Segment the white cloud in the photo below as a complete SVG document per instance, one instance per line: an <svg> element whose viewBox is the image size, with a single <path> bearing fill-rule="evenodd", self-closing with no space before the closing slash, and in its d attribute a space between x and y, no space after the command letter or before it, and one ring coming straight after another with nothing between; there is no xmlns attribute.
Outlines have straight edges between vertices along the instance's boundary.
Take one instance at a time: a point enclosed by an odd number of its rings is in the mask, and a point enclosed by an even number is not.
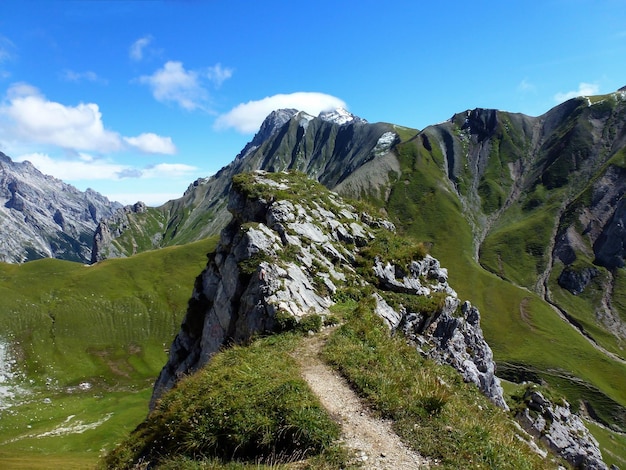
<svg viewBox="0 0 626 470"><path fill-rule="evenodd" d="M109 161L96 159L83 153L78 160L60 159L55 159L44 153L29 153L13 159L18 162L29 161L40 171L45 174L53 176L64 181L95 180L106 180L119 179L121 174L130 168L127 166L113 163Z"/></svg>
<svg viewBox="0 0 626 470"><path fill-rule="evenodd" d="M172 155L176 153L177 149L172 141L171 137L163 137L153 133L143 133L135 137L124 137L125 142L130 145L145 153L160 154L165 154Z"/></svg>
<svg viewBox="0 0 626 470"><path fill-rule="evenodd" d="M266 116L276 109L294 108L316 116L323 111L334 109L339 107L348 108L343 100L328 94L312 92L297 92L289 94L278 94L255 101L240 104L227 113L222 115L216 120L215 127L219 129L233 128L242 133L256 133Z"/></svg>
<svg viewBox="0 0 626 470"><path fill-rule="evenodd" d="M139 77L138 82L150 86L155 99L161 102L172 102L189 111L200 109L208 111L207 103L210 97L206 88L207 80L217 87L221 86L223 82L231 77L233 73L233 69L217 64L200 71L192 70L186 70L180 61L168 61L159 69L152 74Z"/></svg>
<svg viewBox="0 0 626 470"><path fill-rule="evenodd" d="M196 167L184 164L179 164L162 163L145 168L142 172L142 177L144 178L177 177L186 176L198 170Z"/></svg>
<svg viewBox="0 0 626 470"><path fill-rule="evenodd" d="M147 35L137 40L130 46L129 50L129 54L130 58L136 61L142 60L144 55L144 49L152 42L153 38L151 35Z"/></svg>
<svg viewBox="0 0 626 470"><path fill-rule="evenodd" d="M107 80L100 77L93 71L77 72L70 70L64 70L61 75L64 80L77 83L79 82L86 81L104 84L108 84Z"/></svg>
<svg viewBox="0 0 626 470"><path fill-rule="evenodd" d="M599 87L597 84L593 84L582 82L579 85L578 90L566 92L561 92L554 95L554 100L559 103L560 103L575 97L582 96L596 95L599 94Z"/></svg>
<svg viewBox="0 0 626 470"><path fill-rule="evenodd" d="M49 101L32 86L25 84L18 84L11 87L7 94L9 101L0 105L0 117L9 121L9 129L2 129L9 137L23 141L28 141L68 148L84 150L112 151L121 150L122 144L119 134L105 129L102 120L102 116L97 103L81 103L76 106L67 106L57 102Z"/></svg>
<svg viewBox="0 0 626 470"><path fill-rule="evenodd" d="M171 163L161 163L141 168L116 163L106 159L97 158L90 155L82 153L76 158L54 158L45 153L36 152L17 156L13 161L20 162L29 161L42 173L53 176L64 181L103 180L118 180L130 178L147 179L188 177L197 171L197 167L185 164Z"/></svg>
<svg viewBox="0 0 626 470"><path fill-rule="evenodd" d="M150 85L154 97L159 101L164 102L173 101L186 110L202 109L208 97L206 90L201 86L197 72L185 70L181 62L173 61L167 61L163 67L150 76L140 76L139 83Z"/></svg>
<svg viewBox="0 0 626 470"><path fill-rule="evenodd" d="M4 102L0 103L0 139L21 146L50 145L76 151L90 151L105 153L132 149L139 150L144 153L171 154L177 152L171 137L163 137L153 133L143 133L135 137L125 137L116 132L105 128L99 106L94 103L81 103L75 106L70 106L49 100L39 92L37 88L25 83L16 83L8 89Z"/></svg>
<svg viewBox="0 0 626 470"><path fill-rule="evenodd" d="M207 78L213 82L216 87L220 87L223 82L228 79L232 77L233 69L226 67L222 67L221 63L217 63L216 65L207 69Z"/></svg>

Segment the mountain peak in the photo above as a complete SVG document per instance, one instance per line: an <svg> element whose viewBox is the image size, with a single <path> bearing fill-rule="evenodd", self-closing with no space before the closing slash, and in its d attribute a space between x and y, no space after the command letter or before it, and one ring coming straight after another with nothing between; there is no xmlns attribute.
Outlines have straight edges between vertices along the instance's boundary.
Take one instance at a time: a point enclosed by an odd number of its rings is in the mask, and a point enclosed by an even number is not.
<svg viewBox="0 0 626 470"><path fill-rule="evenodd" d="M318 117L323 120L329 122L335 123L339 125L343 125L349 123L367 123L367 121L351 113L342 107L338 107L333 110L322 111Z"/></svg>

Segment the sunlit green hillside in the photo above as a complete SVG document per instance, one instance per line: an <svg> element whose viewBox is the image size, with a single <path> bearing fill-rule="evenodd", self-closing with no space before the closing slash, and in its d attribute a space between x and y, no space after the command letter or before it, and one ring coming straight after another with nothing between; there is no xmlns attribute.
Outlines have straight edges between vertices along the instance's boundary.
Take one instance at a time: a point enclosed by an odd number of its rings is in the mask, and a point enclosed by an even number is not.
<svg viewBox="0 0 626 470"><path fill-rule="evenodd" d="M205 254L213 249L216 242L214 238L187 245L143 253L132 258L109 260L91 266L51 259L19 265L0 265L0 333L25 380L19 381L17 404L0 412L0 468L83 468L94 464L103 449L109 449L145 417L153 383L166 359L166 350L178 330L196 277L206 264Z"/></svg>

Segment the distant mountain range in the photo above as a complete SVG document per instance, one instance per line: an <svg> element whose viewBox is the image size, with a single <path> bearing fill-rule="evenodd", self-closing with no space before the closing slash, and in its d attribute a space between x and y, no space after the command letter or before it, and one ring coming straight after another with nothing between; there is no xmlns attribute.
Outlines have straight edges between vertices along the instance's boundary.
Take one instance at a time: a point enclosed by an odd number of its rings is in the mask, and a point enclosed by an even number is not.
<svg viewBox="0 0 626 470"><path fill-rule="evenodd" d="M55 178L44 175L28 162L18 163L14 162L6 155L0 152L0 261L16 263L47 257L59 258L86 263L90 261L94 232L100 219L110 217L122 205L111 201L91 189L83 192Z"/></svg>
<svg viewBox="0 0 626 470"><path fill-rule="evenodd" d="M626 254L626 88L611 94L574 98L537 117L490 109L466 110L420 131L389 123L369 123L341 109L315 117L293 109L275 111L267 117L257 134L232 161L213 176L193 182L182 197L155 208L141 203L123 207L92 191L81 192L53 178L44 176L28 163L16 163L0 154L0 255L3 261L20 262L46 257L93 262L196 241L218 233L231 221L227 199L234 175L255 170L271 172L298 170L345 197L365 201L373 215L393 221L399 235L423 244L450 272L450 283L459 294L481 310L481 325L495 358L500 378L542 383L564 395L572 406L612 431L626 432L626 273L624 269Z"/></svg>

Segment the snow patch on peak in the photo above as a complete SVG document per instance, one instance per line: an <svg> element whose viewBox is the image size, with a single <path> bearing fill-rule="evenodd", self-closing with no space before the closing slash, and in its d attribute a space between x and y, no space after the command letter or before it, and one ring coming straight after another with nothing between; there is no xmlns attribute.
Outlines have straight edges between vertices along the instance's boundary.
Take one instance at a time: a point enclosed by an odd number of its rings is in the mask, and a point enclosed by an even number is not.
<svg viewBox="0 0 626 470"><path fill-rule="evenodd" d="M303 111L300 111L295 117L295 119L297 119L299 126L305 129L306 132L306 128L307 130L309 124L315 117Z"/></svg>
<svg viewBox="0 0 626 470"><path fill-rule="evenodd" d="M340 107L333 110L328 111L324 111L319 114L319 118L325 121L333 123L340 125L356 122L366 123L367 121L356 116L351 113L345 109Z"/></svg>

